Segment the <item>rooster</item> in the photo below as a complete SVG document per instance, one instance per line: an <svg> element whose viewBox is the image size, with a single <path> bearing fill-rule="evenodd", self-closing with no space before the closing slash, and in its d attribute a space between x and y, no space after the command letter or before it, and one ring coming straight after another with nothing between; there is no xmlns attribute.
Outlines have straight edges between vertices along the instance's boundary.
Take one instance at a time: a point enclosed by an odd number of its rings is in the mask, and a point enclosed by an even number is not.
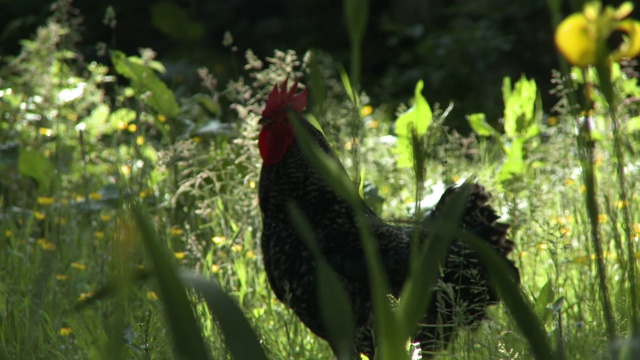
<svg viewBox="0 0 640 360"><path fill-rule="evenodd" d="M301 115L307 104L307 89L298 92L297 82L288 90L286 79L279 89L276 84L269 95L259 123L262 127L259 136L258 145L263 162L259 185L259 201L263 223L261 247L268 280L277 298L291 308L299 318L313 333L326 340L330 338L323 323L317 292L316 259L289 216L289 203L295 203L300 212L311 224L318 247L349 296L355 320L354 357L361 353L373 359L375 354L373 309L366 263L353 208L333 190L306 157L299 145L290 116L295 116L323 152L337 160L324 136ZM498 303L498 296L489 284L487 273L474 254L462 241L454 239L442 264L442 272L429 307L420 322L420 327L414 338L425 354L442 349L452 340L456 329L460 324L472 326L485 318L487 306ZM390 287L391 296L398 298L409 272L409 262L414 229L386 223L363 203L364 209L376 242ZM461 223L461 228L474 232L506 258L513 248L513 243L506 238L508 225L496 222L498 216L488 204L489 196L482 186L475 184L471 186ZM437 217L457 187L448 188L430 216ZM429 229L419 229L420 241L425 242ZM511 261L506 261L510 265L517 279L517 270Z"/></svg>

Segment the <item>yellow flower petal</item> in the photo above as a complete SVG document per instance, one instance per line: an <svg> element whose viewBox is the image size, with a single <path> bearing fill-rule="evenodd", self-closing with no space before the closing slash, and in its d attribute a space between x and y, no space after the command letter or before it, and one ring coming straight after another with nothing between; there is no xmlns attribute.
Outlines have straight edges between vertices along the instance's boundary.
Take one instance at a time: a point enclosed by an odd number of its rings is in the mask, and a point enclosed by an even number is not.
<svg viewBox="0 0 640 360"><path fill-rule="evenodd" d="M633 58L640 54L640 22L629 19L628 20L620 21L614 29L625 33L626 35L620 46L612 52L611 56L613 61L618 61L624 58Z"/></svg>
<svg viewBox="0 0 640 360"><path fill-rule="evenodd" d="M47 206L52 204L55 203L55 198L51 197L38 197L37 199L37 203L40 205Z"/></svg>
<svg viewBox="0 0 640 360"><path fill-rule="evenodd" d="M179 236L183 234L183 229L176 227L172 227L171 229L170 227L169 233L174 236Z"/></svg>
<svg viewBox="0 0 640 360"><path fill-rule="evenodd" d="M174 255L176 259L181 260L185 258L186 253L184 252L174 252Z"/></svg>
<svg viewBox="0 0 640 360"><path fill-rule="evenodd" d="M561 22L558 26L555 33L555 42L558 49L569 63L582 67L589 65L595 64L596 60L596 36L595 31L590 25L584 14L580 13L574 13Z"/></svg>
<svg viewBox="0 0 640 360"><path fill-rule="evenodd" d="M86 270L86 265L83 264L78 262L72 262L71 265L72 268L83 271Z"/></svg>
<svg viewBox="0 0 640 360"><path fill-rule="evenodd" d="M222 245L226 242L226 238L223 236L214 236L212 239L213 242L217 245Z"/></svg>

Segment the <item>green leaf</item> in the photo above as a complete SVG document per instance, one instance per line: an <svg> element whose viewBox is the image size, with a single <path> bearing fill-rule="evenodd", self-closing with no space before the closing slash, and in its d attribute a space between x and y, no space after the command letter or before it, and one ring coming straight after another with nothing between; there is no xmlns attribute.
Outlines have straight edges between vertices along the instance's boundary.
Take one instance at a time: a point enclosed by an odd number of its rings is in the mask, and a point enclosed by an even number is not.
<svg viewBox="0 0 640 360"><path fill-rule="evenodd" d="M51 186L55 171L55 166L49 160L49 159L42 154L36 151L22 151L19 156L18 163L18 169L21 175L33 178L38 184L38 191L42 194L50 194Z"/></svg>
<svg viewBox="0 0 640 360"><path fill-rule="evenodd" d="M82 120L82 124L84 124L84 132L89 140L93 141L102 135L102 134L109 133L110 128L108 126L107 120L109 119L110 109L107 104L101 104L91 111L91 113L87 117Z"/></svg>
<svg viewBox="0 0 640 360"><path fill-rule="evenodd" d="M628 119L624 126L624 130L627 134L631 134L640 130L640 116L635 116L629 119Z"/></svg>
<svg viewBox="0 0 640 360"><path fill-rule="evenodd" d="M149 92L150 96L145 96L145 102L152 108L160 114L164 115L169 118L175 118L179 111L179 107L174 95L164 82L159 79L152 68L141 62L139 58L135 57L126 57L123 52L110 50L111 59L117 72L131 81L132 85L139 95Z"/></svg>
<svg viewBox="0 0 640 360"><path fill-rule="evenodd" d="M192 306L185 289L180 280L173 259L168 250L162 245L148 217L137 202L130 203L132 217L136 223L139 234L152 262L159 289L159 297L163 305L164 313L169 326L169 330L174 340L173 342L176 353L183 359L207 359L211 358L201 334Z"/></svg>
<svg viewBox="0 0 640 360"><path fill-rule="evenodd" d="M343 86L352 103L356 104L357 99L350 82L349 77L345 69L340 65L339 64L338 69Z"/></svg>
<svg viewBox="0 0 640 360"><path fill-rule="evenodd" d="M403 326L403 336L408 337L414 334L418 324L429 305L432 297L433 287L439 277L443 259L453 237L449 229L454 228L459 228L460 220L465 208L471 184L465 183L451 197L447 202L440 217L424 225L432 231L422 248L412 249L412 253L419 254L411 260L410 274L402 290L399 303L396 310ZM421 236L418 228L413 236Z"/></svg>
<svg viewBox="0 0 640 360"><path fill-rule="evenodd" d="M502 183L511 180L516 176L524 174L525 169L525 165L523 157L523 141L519 139L515 139L507 149L507 160L503 164L501 168L500 172L498 176L498 180Z"/></svg>
<svg viewBox="0 0 640 360"><path fill-rule="evenodd" d="M351 42L355 44L360 44L364 36L368 20L369 6L368 0L344 0L344 8L348 32Z"/></svg>
<svg viewBox="0 0 640 360"><path fill-rule="evenodd" d="M310 64L309 69L309 90L310 94L313 99L313 103L319 111L315 113L321 114L327 97L326 86L322 73L322 71L315 52L312 55Z"/></svg>
<svg viewBox="0 0 640 360"><path fill-rule="evenodd" d="M267 360L267 356L260 343L260 340L244 315L241 309L233 298L226 294L217 281L193 273L181 272L179 277L186 285L191 287L201 294L223 333L225 343L231 355L231 359L246 359Z"/></svg>
<svg viewBox="0 0 640 360"><path fill-rule="evenodd" d="M108 124L108 132L111 133L117 131L119 123L121 122L125 124L128 124L136 118L137 114L134 110L127 108L119 108L109 115Z"/></svg>
<svg viewBox="0 0 640 360"><path fill-rule="evenodd" d="M367 259L367 266L371 287L373 305L377 331L377 345L381 359L406 359L405 343L407 339L403 337L401 332L395 330L400 326L387 298L389 291L389 285L384 273L379 249L376 245L375 238L369 226L369 220L364 214L363 202L341 164L331 155L323 151L313 139L309 133L313 129L303 123L303 120L291 113L290 118L296 134L298 144L311 163L324 178L329 186L353 208L357 223L361 242Z"/></svg>
<svg viewBox="0 0 640 360"><path fill-rule="evenodd" d="M395 132L398 137L396 151L398 155L398 167L405 168L412 167L414 163L413 158L412 133L419 137L425 136L432 119L432 112L427 100L423 97L422 92L425 83L421 80L416 85L414 92L414 105L408 110L399 116L395 124ZM415 131L411 130L415 127Z"/></svg>
<svg viewBox="0 0 640 360"><path fill-rule="evenodd" d="M486 122L486 117L484 113L476 113L474 114L467 115L467 119L470 125L474 132L480 136L486 136L484 137L493 136L497 136L498 132L491 126Z"/></svg>
<svg viewBox="0 0 640 360"><path fill-rule="evenodd" d="M538 96L535 80L529 80L523 76L516 83L513 89L511 87L511 81L507 76L503 80L503 96L505 104L504 115L504 126L505 134L512 138L521 138L530 137L536 134L537 124L535 120L536 100Z"/></svg>
<svg viewBox="0 0 640 360"><path fill-rule="evenodd" d="M539 293L537 297L534 305L534 309L538 316L542 319L544 324L547 320L547 309L548 305L552 303L555 295L553 289L552 283L550 279L542 288Z"/></svg>
<svg viewBox="0 0 640 360"><path fill-rule="evenodd" d="M194 19L190 18L186 10L174 2L170 1L162 1L151 5L151 21L153 26L161 32L177 40L186 41L197 41L203 38L207 29L204 24Z"/></svg>
<svg viewBox="0 0 640 360"><path fill-rule="evenodd" d="M542 323L536 314L533 308L523 295L519 287L512 277L513 272L508 266L505 260L489 245L475 235L467 231L460 231L455 228L455 236L463 239L469 243L474 249L482 263L487 269L491 283L495 286L503 302L509 310L511 315L520 329L521 333L524 335L535 358L552 360L557 358L554 354Z"/></svg>
<svg viewBox="0 0 640 360"><path fill-rule="evenodd" d="M296 203L288 203L289 216L316 260L318 280L318 296L324 324L328 332L331 346L337 354L338 359L351 359L352 355L355 332L355 324L350 300L348 295L337 275L329 265L321 252L316 240L311 224L303 215Z"/></svg>

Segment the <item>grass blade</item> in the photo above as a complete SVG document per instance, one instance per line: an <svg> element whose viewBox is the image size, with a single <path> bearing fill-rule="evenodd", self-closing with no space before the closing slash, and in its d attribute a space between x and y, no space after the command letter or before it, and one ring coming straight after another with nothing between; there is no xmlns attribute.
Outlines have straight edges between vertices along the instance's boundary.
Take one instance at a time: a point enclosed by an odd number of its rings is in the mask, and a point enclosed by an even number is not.
<svg viewBox="0 0 640 360"><path fill-rule="evenodd" d="M179 275L181 280L188 286L193 288L202 295L207 305L217 321L224 335L225 342L228 349L234 359L245 359L266 360L267 358L265 351L260 344L260 340L247 320L242 311L235 301L226 293L214 279L206 278L200 275L182 271Z"/></svg>
<svg viewBox="0 0 640 360"><path fill-rule="evenodd" d="M168 251L161 246L157 234L146 215L137 203L132 202L130 212L136 223L141 238L152 262L159 288L159 297L163 304L166 319L169 325L169 329L174 340L174 348L178 358L193 359L207 359L211 358L202 336L192 307L184 287L179 279L176 268Z"/></svg>

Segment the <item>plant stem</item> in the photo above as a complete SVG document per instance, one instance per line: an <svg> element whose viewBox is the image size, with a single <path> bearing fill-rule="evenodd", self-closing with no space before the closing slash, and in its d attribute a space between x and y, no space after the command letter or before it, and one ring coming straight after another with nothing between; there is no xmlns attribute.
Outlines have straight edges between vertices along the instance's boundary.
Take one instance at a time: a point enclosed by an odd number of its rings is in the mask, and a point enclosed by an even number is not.
<svg viewBox="0 0 640 360"><path fill-rule="evenodd" d="M611 118L613 127L613 141L614 153L616 160L616 170L619 192L619 198L622 205L621 209L623 213L623 228L626 239L627 251L627 269L629 281L629 287L631 322L632 335L637 335L640 330L640 326L638 316L638 303L635 259L634 238L632 228L632 219L629 207L629 197L627 191L625 172L624 168L625 160L622 144L622 137L616 112L617 108L617 104L611 79L611 67L607 64L602 64L596 67L600 83L601 90L608 104L609 114Z"/></svg>
<svg viewBox="0 0 640 360"><path fill-rule="evenodd" d="M585 187L585 200L590 226L591 237L592 243L596 257L596 265L605 325L610 342L615 339L615 332L612 308L607 285L606 267L604 263L602 241L600 234L598 214L599 216L599 209L597 197L597 183L594 168L594 142L591 136L590 118L586 117L580 126L580 133L578 141L583 173L583 180Z"/></svg>

